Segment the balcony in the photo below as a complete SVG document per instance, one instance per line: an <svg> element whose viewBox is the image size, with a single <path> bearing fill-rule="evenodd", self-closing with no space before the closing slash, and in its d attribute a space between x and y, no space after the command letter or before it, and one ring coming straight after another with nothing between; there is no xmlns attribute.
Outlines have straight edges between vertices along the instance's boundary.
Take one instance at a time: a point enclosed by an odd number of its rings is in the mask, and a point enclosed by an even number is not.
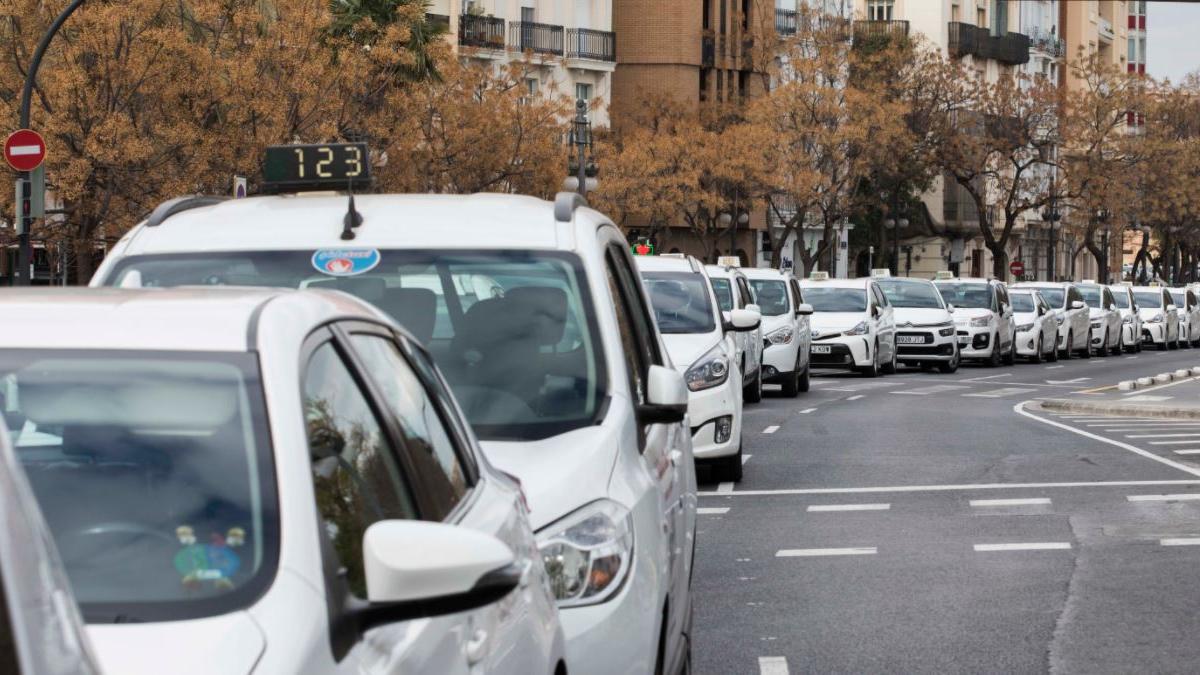
<svg viewBox="0 0 1200 675"><path fill-rule="evenodd" d="M596 61L615 62L616 58L615 48L616 44L615 33L606 31L579 28L566 30L566 57L574 59L583 59Z"/></svg>
<svg viewBox="0 0 1200 675"><path fill-rule="evenodd" d="M532 22L512 22L509 26L509 46L520 51L531 51L536 54L564 56L564 30L562 26Z"/></svg>
<svg viewBox="0 0 1200 675"><path fill-rule="evenodd" d="M949 52L952 57L960 58L968 55L984 59L993 59L1009 65L1019 65L1029 62L1030 38L1023 34L1012 32L999 36L994 36L985 28L962 22L950 22L948 26L949 30Z"/></svg>
<svg viewBox="0 0 1200 675"><path fill-rule="evenodd" d="M1110 20L1100 17L1098 20L1097 26L1098 36L1100 40L1112 44L1114 37L1114 33L1113 26Z"/></svg>
<svg viewBox="0 0 1200 675"><path fill-rule="evenodd" d="M909 22L905 20L858 20L853 22L853 39L857 48L877 48L885 45L892 40L906 40L909 33Z"/></svg>
<svg viewBox="0 0 1200 675"><path fill-rule="evenodd" d="M478 16L463 14L459 19L459 44L463 46L500 50L504 49L505 45L504 35L505 23L504 18L484 16Z"/></svg>
<svg viewBox="0 0 1200 675"><path fill-rule="evenodd" d="M793 10L775 8L775 29L778 34L782 36L790 36L797 34L797 12Z"/></svg>
<svg viewBox="0 0 1200 675"><path fill-rule="evenodd" d="M1045 53L1054 58L1060 58L1066 55L1065 41L1053 33L1052 33L1039 28L1035 28L1030 31L1029 36L1031 49Z"/></svg>

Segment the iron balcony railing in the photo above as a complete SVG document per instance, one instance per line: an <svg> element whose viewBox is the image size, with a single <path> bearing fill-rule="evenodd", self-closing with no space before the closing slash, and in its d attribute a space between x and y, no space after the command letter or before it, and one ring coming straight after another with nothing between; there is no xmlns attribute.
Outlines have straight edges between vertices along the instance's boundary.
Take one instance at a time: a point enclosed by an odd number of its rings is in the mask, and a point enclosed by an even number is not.
<svg viewBox="0 0 1200 675"><path fill-rule="evenodd" d="M909 22L905 20L858 20L853 23L853 34L856 39L908 38L909 33Z"/></svg>
<svg viewBox="0 0 1200 675"><path fill-rule="evenodd" d="M961 22L950 22L948 26L949 30L949 53L954 57L973 56L986 59L993 59L1009 65L1019 65L1029 62L1030 40L1028 36L1013 32L998 36L992 35L988 29Z"/></svg>
<svg viewBox="0 0 1200 675"><path fill-rule="evenodd" d="M464 14L459 18L459 45L493 49L504 49L505 45L504 35L505 23L503 18L495 17L470 15Z"/></svg>
<svg viewBox="0 0 1200 675"><path fill-rule="evenodd" d="M509 47L523 51L531 51L538 54L564 55L564 30L563 26L533 22L511 22L509 28Z"/></svg>
<svg viewBox="0 0 1200 675"><path fill-rule="evenodd" d="M781 35L788 36L796 34L797 30L797 11L777 8L775 11L775 28L777 33Z"/></svg>
<svg viewBox="0 0 1200 675"><path fill-rule="evenodd" d="M571 58L587 59L601 61L616 62L616 38L613 32L579 28L566 30L566 55Z"/></svg>

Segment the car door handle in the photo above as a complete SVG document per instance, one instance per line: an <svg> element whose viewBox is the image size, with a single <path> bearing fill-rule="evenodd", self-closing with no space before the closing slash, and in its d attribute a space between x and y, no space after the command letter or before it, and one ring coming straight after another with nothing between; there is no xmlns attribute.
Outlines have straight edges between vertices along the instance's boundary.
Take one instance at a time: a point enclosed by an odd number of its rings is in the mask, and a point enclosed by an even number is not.
<svg viewBox="0 0 1200 675"><path fill-rule="evenodd" d="M483 660L487 653L487 646L489 635L487 631L481 628L475 628L465 647L465 653L468 663L472 665L476 664Z"/></svg>

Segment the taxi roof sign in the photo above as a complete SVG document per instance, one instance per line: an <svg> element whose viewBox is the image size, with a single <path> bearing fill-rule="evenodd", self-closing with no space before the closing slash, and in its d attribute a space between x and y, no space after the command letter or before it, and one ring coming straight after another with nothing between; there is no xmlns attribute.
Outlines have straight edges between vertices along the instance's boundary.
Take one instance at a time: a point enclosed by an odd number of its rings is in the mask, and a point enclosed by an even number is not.
<svg viewBox="0 0 1200 675"><path fill-rule="evenodd" d="M891 277L891 273L890 269L886 268L880 268L876 269L871 269L871 276L877 278Z"/></svg>
<svg viewBox="0 0 1200 675"><path fill-rule="evenodd" d="M954 275L952 271L944 270L940 270L935 273L935 280L946 280L953 279Z"/></svg>
<svg viewBox="0 0 1200 675"><path fill-rule="evenodd" d="M741 262L740 257L736 256L720 256L717 261L717 265L725 267L741 267Z"/></svg>
<svg viewBox="0 0 1200 675"><path fill-rule="evenodd" d="M810 280L817 281L825 281L829 280L830 276L827 271L813 271L810 275Z"/></svg>
<svg viewBox="0 0 1200 675"><path fill-rule="evenodd" d="M343 190L352 191L371 188L370 163L366 143L331 143L327 144L290 145L271 146L266 149L264 157L262 191L267 193L292 192L311 190Z"/></svg>

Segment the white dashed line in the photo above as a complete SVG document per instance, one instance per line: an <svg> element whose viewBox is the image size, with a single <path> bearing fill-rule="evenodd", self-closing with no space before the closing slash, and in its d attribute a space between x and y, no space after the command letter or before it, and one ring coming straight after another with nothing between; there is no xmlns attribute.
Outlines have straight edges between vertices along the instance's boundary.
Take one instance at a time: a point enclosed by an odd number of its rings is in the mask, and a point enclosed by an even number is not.
<svg viewBox="0 0 1200 675"><path fill-rule="evenodd" d="M1193 546L1200 545L1200 538L1165 538L1160 540L1160 545L1165 546Z"/></svg>
<svg viewBox="0 0 1200 675"><path fill-rule="evenodd" d="M806 409L799 411L799 414L808 414L816 411L818 409L816 408L808 408L810 409Z"/></svg>
<svg viewBox="0 0 1200 675"><path fill-rule="evenodd" d="M760 675L789 675L788 665L786 657L778 656L763 656L758 658L759 671Z"/></svg>
<svg viewBox="0 0 1200 675"><path fill-rule="evenodd" d="M744 465L750 460L753 455L749 454L744 454L742 457L742 464Z"/></svg>
<svg viewBox="0 0 1200 675"><path fill-rule="evenodd" d="M973 547L976 552L1024 551L1025 550L1070 550L1072 545L1068 542L1039 542L1037 543L1010 543L988 544L977 544Z"/></svg>
<svg viewBox="0 0 1200 675"><path fill-rule="evenodd" d="M1126 435L1125 437L1130 439L1149 438L1180 438L1189 437L1194 438L1200 436L1200 433L1174 433L1172 434L1144 434Z"/></svg>
<svg viewBox="0 0 1200 675"><path fill-rule="evenodd" d="M1051 504L1051 498L1015 498L1011 499L991 499L969 500L970 506L975 507L1008 506L1031 505L1047 505Z"/></svg>
<svg viewBox="0 0 1200 675"><path fill-rule="evenodd" d="M697 515L722 515L728 513L730 509L729 507L701 507L697 509Z"/></svg>
<svg viewBox="0 0 1200 675"><path fill-rule="evenodd" d="M876 503L872 504L840 504L818 505L809 505L806 510L808 512L833 512L856 511L879 511L890 510L890 504L886 503Z"/></svg>
<svg viewBox="0 0 1200 675"><path fill-rule="evenodd" d="M1055 366L1046 366L1046 369L1057 369L1065 367L1061 365L1057 365Z"/></svg>
<svg viewBox="0 0 1200 675"><path fill-rule="evenodd" d="M874 555L878 552L876 547L852 547L850 548L828 548L806 549L788 549L780 550L776 553L776 557L808 557L831 556L866 555Z"/></svg>
<svg viewBox="0 0 1200 675"><path fill-rule="evenodd" d="M765 428L762 433L765 434L774 434L780 427L777 425L772 425Z"/></svg>
<svg viewBox="0 0 1200 675"><path fill-rule="evenodd" d="M1184 449L1182 450L1175 450L1173 453L1183 455L1193 455L1200 454L1200 449Z"/></svg>
<svg viewBox="0 0 1200 675"><path fill-rule="evenodd" d="M847 397L846 401L851 401L858 400L864 398L864 395L858 394L860 395L855 395L853 396Z"/></svg>
<svg viewBox="0 0 1200 675"><path fill-rule="evenodd" d="M1011 387L993 390L985 393L963 394L964 397L972 397L997 398L1030 392L1035 390L1029 388Z"/></svg>
<svg viewBox="0 0 1200 675"><path fill-rule="evenodd" d="M1020 489L1074 488L1127 487L1150 486L1193 486L1200 485L1200 480L1181 479L1176 480L1120 481L1099 481L1044 483L1013 483L946 485L886 486L843 488L806 488L732 491L732 483L728 490L706 491L697 492L699 496L747 497L766 496L786 496L832 494L912 493L919 492L933 492Z"/></svg>
<svg viewBox="0 0 1200 675"><path fill-rule="evenodd" d="M723 482L719 484L716 492L724 494L733 492L734 484L733 482Z"/></svg>
<svg viewBox="0 0 1200 675"><path fill-rule="evenodd" d="M1148 441L1149 445L1159 446L1164 445L1176 445L1191 444L1196 442L1195 438L1190 440L1166 441Z"/></svg>
<svg viewBox="0 0 1200 675"><path fill-rule="evenodd" d="M1165 501L1185 501L1200 500L1200 493L1181 493L1177 494L1145 495L1133 495L1127 496L1127 501L1132 502Z"/></svg>

